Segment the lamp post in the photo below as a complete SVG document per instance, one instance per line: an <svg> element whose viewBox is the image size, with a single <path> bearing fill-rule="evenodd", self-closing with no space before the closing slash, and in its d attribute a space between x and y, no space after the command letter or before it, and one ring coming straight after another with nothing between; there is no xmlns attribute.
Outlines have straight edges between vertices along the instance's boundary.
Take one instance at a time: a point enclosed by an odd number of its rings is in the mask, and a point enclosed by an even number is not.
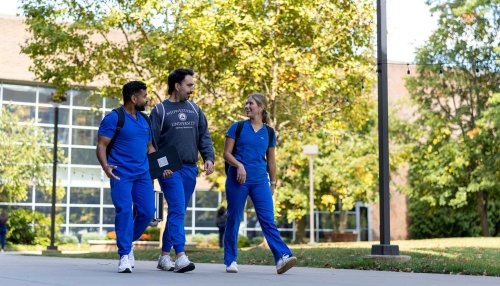
<svg viewBox="0 0 500 286"><path fill-rule="evenodd" d="M399 246L390 244L390 214L389 181L389 164L388 129L388 96L387 41L386 3L386 0L377 0L377 45L378 97L379 155L379 188L380 210L380 245L372 245L371 254L376 255L399 256Z"/></svg>
<svg viewBox="0 0 500 286"><path fill-rule="evenodd" d="M314 245L314 169L313 165L314 161L314 157L319 153L317 145L303 145L303 152L309 159L309 180L310 184L309 189L309 194L310 216L310 239L309 243Z"/></svg>
<svg viewBox="0 0 500 286"><path fill-rule="evenodd" d="M50 244L47 248L47 252L59 252L57 248L54 244L55 240L55 226L56 194L57 172L58 155L57 157L58 133L59 109L59 104L67 100L65 96L58 97L53 93L52 97L54 108L54 126L53 149L53 159L52 182L52 186L51 209L51 217L50 240Z"/></svg>

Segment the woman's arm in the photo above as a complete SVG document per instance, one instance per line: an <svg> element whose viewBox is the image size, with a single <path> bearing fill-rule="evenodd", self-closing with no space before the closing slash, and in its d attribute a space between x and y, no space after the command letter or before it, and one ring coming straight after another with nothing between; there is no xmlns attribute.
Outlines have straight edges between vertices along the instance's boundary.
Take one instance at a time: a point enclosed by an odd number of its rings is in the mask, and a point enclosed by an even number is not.
<svg viewBox="0 0 500 286"><path fill-rule="evenodd" d="M246 179L246 171L242 163L237 160L232 153L234 148L235 142L234 138L226 137L224 147L224 151L223 156L224 160L230 164L231 165L237 168L237 181L241 184L245 183Z"/></svg>
<svg viewBox="0 0 500 286"><path fill-rule="evenodd" d="M271 190L273 194L276 187L277 180L276 177L276 166L275 151L275 147L269 147L267 151L267 167L269 175L271 187Z"/></svg>

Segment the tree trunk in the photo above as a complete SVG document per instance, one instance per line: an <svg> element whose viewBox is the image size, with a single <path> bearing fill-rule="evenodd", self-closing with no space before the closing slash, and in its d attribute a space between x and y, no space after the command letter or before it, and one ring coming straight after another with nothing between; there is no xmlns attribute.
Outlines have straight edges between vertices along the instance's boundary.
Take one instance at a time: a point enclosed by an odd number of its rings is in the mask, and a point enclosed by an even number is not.
<svg viewBox="0 0 500 286"><path fill-rule="evenodd" d="M302 219L296 220L296 234L294 243L295 243L299 244L304 243L305 232L306 226L305 217L300 218Z"/></svg>
<svg viewBox="0 0 500 286"><path fill-rule="evenodd" d="M488 223L487 214L487 201L484 192L480 191L476 193L476 204L478 213L480 218L480 222L482 233L482 235L486 237L490 236Z"/></svg>
<svg viewBox="0 0 500 286"><path fill-rule="evenodd" d="M347 223L348 215L347 211L343 210L341 210L340 213L339 225L338 230L340 233L344 233L347 228Z"/></svg>

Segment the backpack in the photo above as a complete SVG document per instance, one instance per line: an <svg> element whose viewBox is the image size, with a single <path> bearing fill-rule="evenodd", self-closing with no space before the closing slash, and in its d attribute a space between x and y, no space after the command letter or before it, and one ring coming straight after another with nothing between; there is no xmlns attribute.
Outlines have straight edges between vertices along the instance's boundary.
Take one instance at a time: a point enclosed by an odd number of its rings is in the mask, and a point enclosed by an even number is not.
<svg viewBox="0 0 500 286"><path fill-rule="evenodd" d="M236 149L237 141L240 135L245 121L239 121L235 132L235 141L232 153L234 156ZM266 126L268 133L269 140L268 145L268 149L269 149L272 143L272 141L275 135L274 129L266 124L263 124ZM226 160L225 163L225 172L227 175L230 164L227 161Z"/></svg>
<svg viewBox="0 0 500 286"><path fill-rule="evenodd" d="M118 119L115 133L114 134L106 149L106 154L108 158L114 144L123 126L124 126L125 116L123 108L119 107L112 110L112 112L116 112L118 115ZM148 124L150 128L150 133L151 131L151 122L148 116L142 112L137 112L137 113L142 115Z"/></svg>

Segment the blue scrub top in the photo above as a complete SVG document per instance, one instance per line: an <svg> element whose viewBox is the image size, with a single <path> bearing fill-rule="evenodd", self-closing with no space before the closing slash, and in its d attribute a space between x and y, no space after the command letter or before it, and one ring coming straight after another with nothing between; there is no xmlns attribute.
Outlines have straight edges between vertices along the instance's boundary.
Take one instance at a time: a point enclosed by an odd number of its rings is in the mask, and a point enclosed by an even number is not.
<svg viewBox="0 0 500 286"><path fill-rule="evenodd" d="M267 166L266 155L268 147L274 147L276 146L276 138L274 135L270 146L269 146L269 134L266 126L264 125L255 133L252 127L250 120L246 120L243 125L240 135L236 143L236 152L233 154L237 160L243 164L247 173L246 184L258 184L269 181ZM236 122L227 130L226 137L235 139L236 135L235 134L238 123ZM236 177L236 168L230 165L228 172L228 176Z"/></svg>
<svg viewBox="0 0 500 286"><path fill-rule="evenodd" d="M118 167L112 172L119 177L131 177L139 175L149 171L149 165L147 155L147 149L148 143L151 139L150 127L144 117L139 114L134 117L124 110L125 117L124 124L118 136L115 141L108 158L108 164ZM111 139L115 133L118 119L118 114L115 112L111 112L104 117L99 126L98 135L110 138Z"/></svg>

